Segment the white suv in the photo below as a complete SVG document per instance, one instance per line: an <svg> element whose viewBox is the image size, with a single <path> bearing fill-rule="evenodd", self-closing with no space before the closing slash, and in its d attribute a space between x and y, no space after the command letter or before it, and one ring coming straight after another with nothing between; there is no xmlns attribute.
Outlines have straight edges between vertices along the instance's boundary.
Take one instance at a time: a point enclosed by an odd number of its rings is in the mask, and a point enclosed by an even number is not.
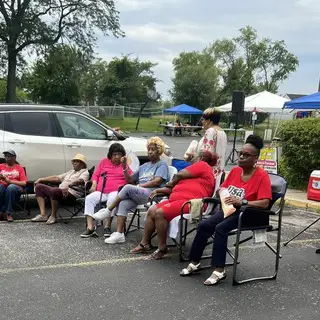
<svg viewBox="0 0 320 320"><path fill-rule="evenodd" d="M71 165L71 160L76 153L80 152L86 156L88 163L88 169L96 165L101 158L105 157L111 144L115 142L121 143L125 148L128 153L130 151L136 154L141 162L145 162L147 158L146 143L146 139L130 137L127 137L115 131L102 122L91 116L85 113L69 107L36 105L22 105L4 104L0 106L0 151L2 152L8 149L12 149L16 151L19 163L26 168L28 180L33 181L40 177L62 173L70 169Z"/></svg>

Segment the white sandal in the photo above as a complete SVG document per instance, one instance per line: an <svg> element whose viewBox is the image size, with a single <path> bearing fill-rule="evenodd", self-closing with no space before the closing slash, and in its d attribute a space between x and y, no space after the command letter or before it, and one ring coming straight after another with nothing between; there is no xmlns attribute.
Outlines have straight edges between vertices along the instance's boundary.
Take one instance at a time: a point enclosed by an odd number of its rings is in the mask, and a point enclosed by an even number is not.
<svg viewBox="0 0 320 320"><path fill-rule="evenodd" d="M209 278L204 282L204 285L209 286L215 285L219 283L220 281L225 279L226 277L226 273L225 271L220 273L221 272L215 271L213 271L213 272Z"/></svg>
<svg viewBox="0 0 320 320"><path fill-rule="evenodd" d="M182 269L181 273L180 271L180 276L188 276L198 271L199 271L200 267L200 263L199 263L196 265L195 265L192 263L190 263L187 267L187 268Z"/></svg>

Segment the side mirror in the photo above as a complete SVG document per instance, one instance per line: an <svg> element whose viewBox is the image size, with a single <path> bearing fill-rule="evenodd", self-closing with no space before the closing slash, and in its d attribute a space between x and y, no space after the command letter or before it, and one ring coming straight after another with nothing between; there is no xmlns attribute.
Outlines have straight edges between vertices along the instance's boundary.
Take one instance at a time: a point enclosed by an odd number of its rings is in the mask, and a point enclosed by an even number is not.
<svg viewBox="0 0 320 320"><path fill-rule="evenodd" d="M109 140L113 140L114 136L114 135L113 131L109 130L106 130L105 135L106 133L106 139Z"/></svg>

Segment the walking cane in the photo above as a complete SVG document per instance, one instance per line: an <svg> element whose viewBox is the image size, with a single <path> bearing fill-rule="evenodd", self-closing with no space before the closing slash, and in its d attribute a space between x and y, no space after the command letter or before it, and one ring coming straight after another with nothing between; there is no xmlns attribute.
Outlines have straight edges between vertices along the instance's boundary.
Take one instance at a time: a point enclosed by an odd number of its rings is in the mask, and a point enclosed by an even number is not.
<svg viewBox="0 0 320 320"><path fill-rule="evenodd" d="M102 210L102 197L104 189L106 184L107 176L107 172L105 172L100 175L103 179L101 192L98 206L98 212L101 208ZM96 228L102 225L101 221L100 221L96 224Z"/></svg>

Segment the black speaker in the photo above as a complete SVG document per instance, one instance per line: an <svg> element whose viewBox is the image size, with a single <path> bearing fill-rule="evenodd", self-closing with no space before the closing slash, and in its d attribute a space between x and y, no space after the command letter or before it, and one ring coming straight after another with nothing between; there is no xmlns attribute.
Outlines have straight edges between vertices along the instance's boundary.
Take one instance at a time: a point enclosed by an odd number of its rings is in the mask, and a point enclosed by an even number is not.
<svg viewBox="0 0 320 320"><path fill-rule="evenodd" d="M233 91L232 98L232 112L237 113L242 113L244 112L244 108L245 94L243 91Z"/></svg>

